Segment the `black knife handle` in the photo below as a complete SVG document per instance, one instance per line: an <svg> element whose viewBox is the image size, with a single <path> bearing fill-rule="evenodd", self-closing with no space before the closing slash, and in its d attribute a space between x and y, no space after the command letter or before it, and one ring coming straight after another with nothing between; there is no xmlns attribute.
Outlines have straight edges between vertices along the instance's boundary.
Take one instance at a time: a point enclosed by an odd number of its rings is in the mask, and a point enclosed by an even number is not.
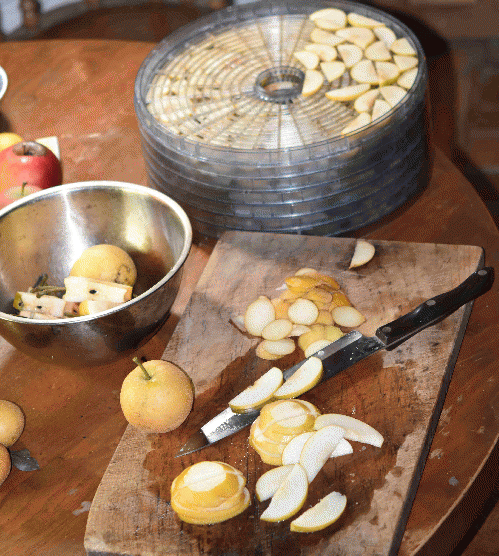
<svg viewBox="0 0 499 556"><path fill-rule="evenodd" d="M494 269L490 267L485 267L470 276L461 284L451 291L439 295L426 301L410 312L393 321L382 326L376 332L376 336L385 344L387 350L392 350L422 330L435 324L446 318L462 306L487 292L492 286L494 279Z"/></svg>

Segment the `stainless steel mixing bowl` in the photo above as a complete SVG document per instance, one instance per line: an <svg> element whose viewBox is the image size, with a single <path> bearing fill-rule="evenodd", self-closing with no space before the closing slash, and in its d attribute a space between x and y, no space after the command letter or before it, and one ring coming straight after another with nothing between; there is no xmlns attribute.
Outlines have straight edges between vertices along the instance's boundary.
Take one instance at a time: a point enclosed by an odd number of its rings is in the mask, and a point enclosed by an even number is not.
<svg viewBox="0 0 499 556"><path fill-rule="evenodd" d="M180 285L182 269L192 243L192 231L190 221L181 207L167 196L150 188L121 182L92 181L59 186L31 195L0 210L0 334L16 348L37 359L63 366L78 367L107 363L129 355L153 336L166 320ZM14 316L13 299L16 291L26 291L44 273L48 274L50 284L62 285L73 264L87 247L103 243L118 245L130 254L136 264L138 277L134 290L135 297L125 304L96 315L56 320L35 320Z"/></svg>

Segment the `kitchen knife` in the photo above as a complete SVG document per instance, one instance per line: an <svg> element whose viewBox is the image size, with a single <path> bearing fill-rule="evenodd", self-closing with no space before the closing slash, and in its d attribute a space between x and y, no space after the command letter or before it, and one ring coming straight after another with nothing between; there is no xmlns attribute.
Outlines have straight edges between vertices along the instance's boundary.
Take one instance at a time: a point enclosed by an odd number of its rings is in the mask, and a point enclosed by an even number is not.
<svg viewBox="0 0 499 556"><path fill-rule="evenodd" d="M461 284L454 289L425 301L412 311L377 329L374 337L367 337L356 331L351 332L312 355L321 359L323 364L323 375L320 384L365 358L382 349L392 350L421 331L443 320L464 305L487 292L492 286L494 279L494 270L490 267L485 267L471 275ZM259 414L259 410L253 410L243 413L235 413L229 407L212 419L191 436L175 457L183 456L213 444L252 424ZM304 360L282 372L285 380L303 365Z"/></svg>

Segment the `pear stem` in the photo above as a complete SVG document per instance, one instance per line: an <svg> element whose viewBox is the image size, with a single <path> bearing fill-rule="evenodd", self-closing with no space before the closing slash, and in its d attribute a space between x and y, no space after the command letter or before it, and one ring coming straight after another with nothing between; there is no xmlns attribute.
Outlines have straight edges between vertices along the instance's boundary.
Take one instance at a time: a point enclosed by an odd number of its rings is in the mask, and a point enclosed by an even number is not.
<svg viewBox="0 0 499 556"><path fill-rule="evenodd" d="M142 362L136 357L132 359L136 364L136 365L140 367L144 374L146 378L146 380L151 380L152 378L152 377L148 372Z"/></svg>

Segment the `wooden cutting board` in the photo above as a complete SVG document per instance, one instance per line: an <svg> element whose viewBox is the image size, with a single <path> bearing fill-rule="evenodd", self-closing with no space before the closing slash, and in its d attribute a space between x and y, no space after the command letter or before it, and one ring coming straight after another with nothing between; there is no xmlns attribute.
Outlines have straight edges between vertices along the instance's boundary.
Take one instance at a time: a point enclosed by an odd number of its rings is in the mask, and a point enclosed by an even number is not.
<svg viewBox="0 0 499 556"><path fill-rule="evenodd" d="M455 287L483 264L481 247L373 241L377 254L365 267L348 271L354 239L232 232L227 232L219 241L163 356L182 367L193 379L197 393L193 413L179 430L161 435L145 435L128 426L96 493L88 518L84 547L90 555L239 555L381 556L397 554L471 310L471 303L442 322L412 338L392 352L379 352L302 396L325 412L345 413L367 422L385 435L383 448L354 443L354 454L330 460L311 485L305 509L333 490L342 492L349 498L345 513L334 525L318 533L290 533L288 521L271 525L258 519L269 502L259 503L254 495L255 480L269 468L248 445L248 428L206 449L181 458L173 457L189 436L210 418L226 407L227 401L275 364L255 358L257 340L243 335L230 322L230 317L243 313L246 306L259 295L276 296L286 277L302 267L312 267L335 276L354 304L368 319L359 330L371 336L379 326L409 311L428 298ZM249 509L234 519L213 526L196 526L182 523L169 506L171 480L189 465L203 460L223 460L245 473L253 501ZM283 370L303 356L298 352L277 362Z"/></svg>

